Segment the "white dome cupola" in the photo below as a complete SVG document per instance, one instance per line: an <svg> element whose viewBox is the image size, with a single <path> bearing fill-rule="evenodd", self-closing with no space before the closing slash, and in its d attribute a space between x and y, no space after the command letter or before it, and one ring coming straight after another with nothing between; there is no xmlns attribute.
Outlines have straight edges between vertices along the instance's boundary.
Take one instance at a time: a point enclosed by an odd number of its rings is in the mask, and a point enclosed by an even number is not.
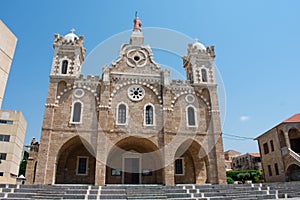
<svg viewBox="0 0 300 200"><path fill-rule="evenodd" d="M200 50L206 50L206 48L203 44L199 42L197 38L196 37L194 44L193 43L192 47Z"/></svg>
<svg viewBox="0 0 300 200"><path fill-rule="evenodd" d="M75 33L74 34L75 30L73 27L70 31L72 32L70 33L69 33L63 37L68 41L70 41L74 42L74 41L79 39L79 38Z"/></svg>

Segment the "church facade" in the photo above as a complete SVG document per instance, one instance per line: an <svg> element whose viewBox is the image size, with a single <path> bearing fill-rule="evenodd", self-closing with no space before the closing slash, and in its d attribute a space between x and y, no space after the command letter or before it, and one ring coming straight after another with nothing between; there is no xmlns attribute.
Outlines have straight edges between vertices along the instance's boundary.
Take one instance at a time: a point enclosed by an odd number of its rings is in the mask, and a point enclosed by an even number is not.
<svg viewBox="0 0 300 200"><path fill-rule="evenodd" d="M179 184L226 183L225 169L215 70L213 64L215 56L213 46L207 47L198 42L188 45L187 55L182 57L187 80L171 80L170 71L166 69L162 70L154 60L150 45L145 45L140 19L134 18L134 26L129 43L121 46L119 58L109 66L103 66L102 71L102 77L89 75L85 77L80 74L86 51L83 45L84 37L70 33L65 36L55 34L54 45L54 52L47 98L46 102L39 149L30 154L26 173L27 183L32 184L92 184L96 185L115 184L161 184L170 185Z"/></svg>

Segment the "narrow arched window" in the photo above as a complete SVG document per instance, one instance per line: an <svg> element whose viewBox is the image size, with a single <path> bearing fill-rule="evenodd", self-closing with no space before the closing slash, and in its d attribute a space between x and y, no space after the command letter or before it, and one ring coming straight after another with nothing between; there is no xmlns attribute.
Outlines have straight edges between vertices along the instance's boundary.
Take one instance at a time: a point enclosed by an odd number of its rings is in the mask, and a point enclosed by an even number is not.
<svg viewBox="0 0 300 200"><path fill-rule="evenodd" d="M188 113L187 112L188 121L188 125L190 126L194 126L196 125L195 114L195 109L192 107L188 107L187 111Z"/></svg>
<svg viewBox="0 0 300 200"><path fill-rule="evenodd" d="M193 76L191 72L188 72L188 80L189 80L192 85L194 82Z"/></svg>
<svg viewBox="0 0 300 200"><path fill-rule="evenodd" d="M207 82L207 71L205 69L201 69L202 81L203 82Z"/></svg>
<svg viewBox="0 0 300 200"><path fill-rule="evenodd" d="M122 104L120 104L118 108L118 119L117 119L119 124L125 124L126 122L126 105Z"/></svg>
<svg viewBox="0 0 300 200"><path fill-rule="evenodd" d="M146 106L145 113L145 121L146 125L153 125L153 107L151 105L147 105L149 106Z"/></svg>
<svg viewBox="0 0 300 200"><path fill-rule="evenodd" d="M65 60L62 62L62 68L61 73L63 74L67 74L68 62L69 61Z"/></svg>
<svg viewBox="0 0 300 200"><path fill-rule="evenodd" d="M75 102L77 103L74 103L73 107L73 111L72 122L80 122L81 120L81 114L82 104L79 102Z"/></svg>

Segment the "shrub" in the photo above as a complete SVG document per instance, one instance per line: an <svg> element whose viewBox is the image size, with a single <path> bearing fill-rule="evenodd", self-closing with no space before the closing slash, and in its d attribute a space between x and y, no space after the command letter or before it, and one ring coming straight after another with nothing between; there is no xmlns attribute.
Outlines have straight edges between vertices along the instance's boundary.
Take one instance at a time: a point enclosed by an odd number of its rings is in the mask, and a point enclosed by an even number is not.
<svg viewBox="0 0 300 200"><path fill-rule="evenodd" d="M252 180L253 183L258 183L263 181L263 177L262 172L261 170L233 170L231 171L227 171L226 173L227 177L229 177L233 179L235 181L239 181Z"/></svg>
<svg viewBox="0 0 300 200"><path fill-rule="evenodd" d="M227 177L227 184L233 184L234 182L234 181L231 177Z"/></svg>

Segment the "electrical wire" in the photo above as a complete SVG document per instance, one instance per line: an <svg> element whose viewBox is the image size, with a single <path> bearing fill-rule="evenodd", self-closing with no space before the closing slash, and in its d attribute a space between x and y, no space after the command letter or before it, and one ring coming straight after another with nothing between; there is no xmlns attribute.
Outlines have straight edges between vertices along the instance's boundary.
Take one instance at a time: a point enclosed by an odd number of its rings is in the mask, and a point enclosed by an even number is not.
<svg viewBox="0 0 300 200"><path fill-rule="evenodd" d="M254 140L254 138L246 137L233 134L221 133L225 136L222 137L226 139L239 140Z"/></svg>

